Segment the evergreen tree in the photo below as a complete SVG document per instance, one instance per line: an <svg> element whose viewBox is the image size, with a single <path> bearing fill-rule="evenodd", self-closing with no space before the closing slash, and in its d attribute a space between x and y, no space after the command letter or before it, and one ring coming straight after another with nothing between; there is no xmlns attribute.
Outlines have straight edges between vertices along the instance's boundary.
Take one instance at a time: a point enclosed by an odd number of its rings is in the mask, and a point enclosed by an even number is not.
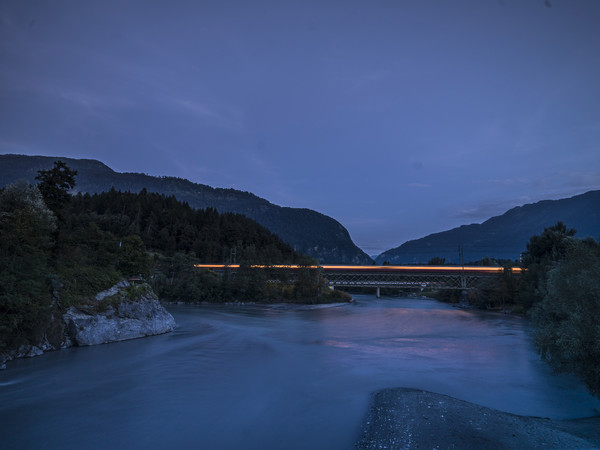
<svg viewBox="0 0 600 450"><path fill-rule="evenodd" d="M40 181L38 187L48 207L55 212L63 208L70 198L69 191L75 187L75 177L78 171L70 169L64 162L59 160L54 163L54 168L47 170L39 170L36 179Z"/></svg>
<svg viewBox="0 0 600 450"><path fill-rule="evenodd" d="M46 206L37 187L22 182L9 186L0 192L0 350L26 343L36 343L43 336L45 328L50 321L52 301L48 282L51 272L49 263L53 241L52 233L56 227L54 215Z"/></svg>
<svg viewBox="0 0 600 450"><path fill-rule="evenodd" d="M151 262L145 246L141 238L136 235L131 235L124 238L121 243L119 254L119 261L118 268L125 276L134 276L141 275L145 277L149 276L151 272Z"/></svg>

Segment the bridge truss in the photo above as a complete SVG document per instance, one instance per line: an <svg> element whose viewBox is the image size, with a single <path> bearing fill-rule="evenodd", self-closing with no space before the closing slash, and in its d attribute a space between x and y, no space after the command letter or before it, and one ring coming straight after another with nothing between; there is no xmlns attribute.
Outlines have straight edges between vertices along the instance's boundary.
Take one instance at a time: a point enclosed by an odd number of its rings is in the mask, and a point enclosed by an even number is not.
<svg viewBox="0 0 600 450"><path fill-rule="evenodd" d="M451 289L464 290L474 288L481 279L481 276L475 275L424 273L368 273L342 272L340 273L325 273L324 275L328 281L330 286L337 287L363 287L386 288L406 288Z"/></svg>
<svg viewBox="0 0 600 450"><path fill-rule="evenodd" d="M484 280L497 277L503 273L504 269L500 267L471 267L435 266L354 266L324 265L322 266L310 266L309 269L320 270L332 288L355 287L368 287L377 288L378 295L381 288L433 290L468 290L480 287ZM290 279L295 279L294 273L307 266L284 265L266 266L255 265L250 267L261 269L266 269L271 272L286 272ZM240 267L236 265L195 265L199 268L208 268L222 272L227 269L233 274ZM513 268L512 273L518 276L521 272L521 268Z"/></svg>

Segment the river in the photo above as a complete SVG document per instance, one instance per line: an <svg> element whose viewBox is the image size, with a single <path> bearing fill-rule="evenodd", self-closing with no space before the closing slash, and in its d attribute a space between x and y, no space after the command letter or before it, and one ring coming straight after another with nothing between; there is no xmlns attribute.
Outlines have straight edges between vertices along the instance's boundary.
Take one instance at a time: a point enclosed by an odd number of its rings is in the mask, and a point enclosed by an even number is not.
<svg viewBox="0 0 600 450"><path fill-rule="evenodd" d="M368 406L371 391L388 387L413 387L444 394L511 413L560 419L585 417L600 414L600 402L590 396L574 377L553 374L547 365L539 360L533 349L527 321L523 318L461 310L432 300L411 298L381 299L359 295L353 304L312 308L277 306L233 305L168 306L179 326L173 333L126 342L52 352L36 358L13 361L0 374L0 410L1 446L5 449L103 448L187 449L352 449Z"/></svg>

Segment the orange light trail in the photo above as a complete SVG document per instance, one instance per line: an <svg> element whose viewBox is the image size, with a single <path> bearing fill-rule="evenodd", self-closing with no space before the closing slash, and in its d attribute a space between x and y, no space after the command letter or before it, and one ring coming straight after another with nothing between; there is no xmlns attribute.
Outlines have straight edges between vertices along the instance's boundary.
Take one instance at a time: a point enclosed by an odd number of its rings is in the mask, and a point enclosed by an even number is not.
<svg viewBox="0 0 600 450"><path fill-rule="evenodd" d="M503 273L503 267L481 266L448 266L392 266L392 265L378 266L325 265L319 266L312 265L310 266L290 265L251 265L250 268L292 269L290 270L303 268L314 269L322 268L324 271L333 270L366 271L419 271L430 272L435 271L458 272L474 272ZM196 264L193 266L197 268L216 269L220 269L231 268L236 269L241 266L238 264L227 265L221 264ZM521 273L524 269L515 267L511 269L513 273Z"/></svg>

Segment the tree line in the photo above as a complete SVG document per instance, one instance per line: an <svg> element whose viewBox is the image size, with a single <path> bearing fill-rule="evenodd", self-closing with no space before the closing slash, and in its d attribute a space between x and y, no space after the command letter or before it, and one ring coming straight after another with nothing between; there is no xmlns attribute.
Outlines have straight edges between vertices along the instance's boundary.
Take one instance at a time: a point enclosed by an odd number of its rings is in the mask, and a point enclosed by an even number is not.
<svg viewBox="0 0 600 450"><path fill-rule="evenodd" d="M314 260L296 252L275 235L254 221L239 214L227 213L221 214L210 208L197 210L171 196L146 192L132 193L113 190L98 194L69 194L74 189L77 172L58 160L52 169L38 172L38 185L19 182L0 189L0 352L27 343L37 345L41 339L60 335L60 318L65 309L73 305L83 306L93 296L124 278L140 277L150 284L161 299L176 301L257 301L326 302L344 294L330 291ZM193 268L196 263L233 263L232 258L242 266L238 271L220 276L212 271ZM303 267L292 276L267 269L250 268L251 264L297 264Z"/></svg>
<svg viewBox="0 0 600 450"><path fill-rule="evenodd" d="M75 186L76 173L58 160L52 169L38 172L39 185L18 182L0 190L0 352L28 343L35 345L45 338L56 347L62 331L61 315L68 306L84 304L92 296L124 278L138 276L149 282L161 299L177 301L258 301L323 302L347 298L343 292L330 290L315 261L296 252L276 236L252 220L237 214L220 214L214 209L196 210L170 196L142 191L138 194L113 190L99 194L68 194ZM576 239L574 230L560 222L528 240L522 264L524 270L520 278L506 270L496 279L481 285L471 296L470 301L480 307L495 308L516 305L533 319L535 343L542 357L558 369L577 374L595 396L600 396L600 244L592 238ZM194 269L193 264L213 262L231 263L233 256L240 265L238 270L219 275L211 271ZM295 272L251 268L251 264L298 264L302 268ZM515 263L508 261L504 267L509 270Z"/></svg>
<svg viewBox="0 0 600 450"><path fill-rule="evenodd" d="M590 237L582 239L575 238L576 230L568 227L561 221L553 226L545 228L543 232L530 238L520 264L523 270L520 276L515 276L510 269L517 264L511 261L505 262L503 273L496 278L485 281L475 290L469 293L469 303L484 309L511 308L521 312L531 318L534 330L534 342L541 357L558 370L573 373L580 377L592 394L600 398L600 297L600 242Z"/></svg>
<svg viewBox="0 0 600 450"><path fill-rule="evenodd" d="M545 228L543 232L530 238L520 261L485 259L467 265L503 266L504 270L497 276L480 280L477 287L466 292L468 305L487 310L511 311L523 314L532 320L535 345L541 357L558 370L573 373L579 376L593 394L600 398L600 302L600 243L591 237L581 239L575 238L576 230L568 227L561 221L553 226ZM458 303L465 298L460 290L442 290L423 293L439 300L451 303ZM445 259L437 257L429 261L430 265L445 265ZM512 271L513 266L523 268L521 275L515 275Z"/></svg>
<svg viewBox="0 0 600 450"><path fill-rule="evenodd" d="M523 263L526 270L522 277L518 295L518 300L529 313L534 323L534 342L543 359L547 361L557 370L573 373L581 378L592 394L600 398L600 243L592 238L578 239L574 237L576 232L560 222L554 226L546 228L542 234L534 236L529 241Z"/></svg>

